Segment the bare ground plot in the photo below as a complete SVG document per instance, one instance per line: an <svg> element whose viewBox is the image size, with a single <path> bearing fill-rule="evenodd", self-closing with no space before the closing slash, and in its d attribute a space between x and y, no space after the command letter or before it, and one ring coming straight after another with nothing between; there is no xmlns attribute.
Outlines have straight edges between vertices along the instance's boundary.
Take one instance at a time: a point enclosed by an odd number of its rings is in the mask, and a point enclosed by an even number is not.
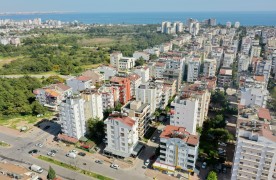
<svg viewBox="0 0 276 180"><path fill-rule="evenodd" d="M18 59L18 57L10 58L1 58L0 56L0 69L2 67L6 64L8 64L13 61L17 59Z"/></svg>
<svg viewBox="0 0 276 180"><path fill-rule="evenodd" d="M108 37L90 38L84 38L78 41L78 43L80 46L87 47L95 47L93 46L102 47L108 47L113 46L117 44L130 44L131 40L132 39L126 36L122 36L124 37L120 37L114 38Z"/></svg>

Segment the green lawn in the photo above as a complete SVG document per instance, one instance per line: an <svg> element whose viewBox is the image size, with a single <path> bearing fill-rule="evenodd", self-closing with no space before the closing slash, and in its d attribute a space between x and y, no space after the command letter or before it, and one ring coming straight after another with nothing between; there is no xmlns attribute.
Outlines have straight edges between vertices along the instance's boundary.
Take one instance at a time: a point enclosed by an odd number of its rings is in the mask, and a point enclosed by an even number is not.
<svg viewBox="0 0 276 180"><path fill-rule="evenodd" d="M0 141L0 146L5 147L9 147L10 145L4 142L5 141Z"/></svg>
<svg viewBox="0 0 276 180"><path fill-rule="evenodd" d="M85 175L101 180L112 180L112 178L107 177L100 174L95 173L93 172L78 168L78 167L64 163L60 161L53 159L52 158L40 155L39 157L38 155L38 159L40 159L57 165L71 170L76 171Z"/></svg>

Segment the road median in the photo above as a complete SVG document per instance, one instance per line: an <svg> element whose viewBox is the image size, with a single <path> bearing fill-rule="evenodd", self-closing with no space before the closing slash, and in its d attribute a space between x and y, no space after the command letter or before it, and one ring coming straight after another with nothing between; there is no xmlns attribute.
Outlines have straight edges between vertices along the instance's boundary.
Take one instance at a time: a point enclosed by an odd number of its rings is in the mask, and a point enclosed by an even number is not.
<svg viewBox="0 0 276 180"><path fill-rule="evenodd" d="M49 157L43 156L44 155L39 155L37 158L44 161L60 166L67 169L75 171L88 176L101 180L113 180L112 178L104 176L100 174L95 173L90 171L85 170L69 164L61 162L61 161L56 160Z"/></svg>

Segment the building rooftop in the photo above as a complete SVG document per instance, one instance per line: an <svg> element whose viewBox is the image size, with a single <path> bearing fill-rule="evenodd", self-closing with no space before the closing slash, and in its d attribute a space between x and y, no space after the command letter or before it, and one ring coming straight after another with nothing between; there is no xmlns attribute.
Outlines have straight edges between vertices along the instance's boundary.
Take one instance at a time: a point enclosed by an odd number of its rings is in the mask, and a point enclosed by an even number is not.
<svg viewBox="0 0 276 180"><path fill-rule="evenodd" d="M78 79L76 80L83 81L84 82L92 80L90 79L92 78L85 76L79 76L75 78Z"/></svg>
<svg viewBox="0 0 276 180"><path fill-rule="evenodd" d="M112 112L114 113L110 114L108 119L106 120L114 120L119 121L126 125L131 127L135 125L136 121L126 115L127 114L116 112Z"/></svg>
<svg viewBox="0 0 276 180"><path fill-rule="evenodd" d="M237 127L239 130L243 130L246 131L251 132L251 134L250 136L254 138L245 137L242 135L239 136L245 138L246 138L250 140L258 141L258 136L262 136L270 140L271 141L276 142L276 135L271 129L270 125L259 121L251 121L244 119L238 119L237 123Z"/></svg>
<svg viewBox="0 0 276 180"><path fill-rule="evenodd" d="M225 75L232 76L232 69L220 69L219 75L220 74L221 75Z"/></svg>
<svg viewBox="0 0 276 180"><path fill-rule="evenodd" d="M110 82L121 84L122 84L128 79L124 77L113 76L110 80Z"/></svg>
<svg viewBox="0 0 276 180"><path fill-rule="evenodd" d="M267 119L265 120L271 121L272 120L269 110L264 108L259 108L258 113L258 117L262 119Z"/></svg>
<svg viewBox="0 0 276 180"><path fill-rule="evenodd" d="M188 132L187 132L185 127L180 127L169 125L167 125L164 129L160 136L160 138L178 138L182 140L188 144L195 146L198 145L199 141L199 140L198 136L192 135Z"/></svg>

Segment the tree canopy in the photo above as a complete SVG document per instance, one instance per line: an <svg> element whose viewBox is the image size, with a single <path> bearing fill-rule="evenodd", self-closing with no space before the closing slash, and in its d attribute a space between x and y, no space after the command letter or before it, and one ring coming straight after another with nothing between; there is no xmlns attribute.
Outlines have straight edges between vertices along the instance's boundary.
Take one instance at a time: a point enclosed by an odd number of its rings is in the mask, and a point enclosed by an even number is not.
<svg viewBox="0 0 276 180"><path fill-rule="evenodd" d="M91 139L97 144L103 143L102 142L103 138L105 137L104 122L98 118L90 118L87 122L88 131L88 135L90 139Z"/></svg>
<svg viewBox="0 0 276 180"><path fill-rule="evenodd" d="M0 117L3 116L27 115L32 115L43 114L47 110L42 106L36 101L35 102L35 97L32 91L37 88L41 87L42 85L38 79L26 76L25 77L17 78L0 78Z"/></svg>
<svg viewBox="0 0 276 180"><path fill-rule="evenodd" d="M54 170L50 165L49 168L47 178L48 180L52 180L56 178L56 174Z"/></svg>
<svg viewBox="0 0 276 180"><path fill-rule="evenodd" d="M207 177L207 180L217 180L218 179L217 176L216 172L212 171L210 171Z"/></svg>

